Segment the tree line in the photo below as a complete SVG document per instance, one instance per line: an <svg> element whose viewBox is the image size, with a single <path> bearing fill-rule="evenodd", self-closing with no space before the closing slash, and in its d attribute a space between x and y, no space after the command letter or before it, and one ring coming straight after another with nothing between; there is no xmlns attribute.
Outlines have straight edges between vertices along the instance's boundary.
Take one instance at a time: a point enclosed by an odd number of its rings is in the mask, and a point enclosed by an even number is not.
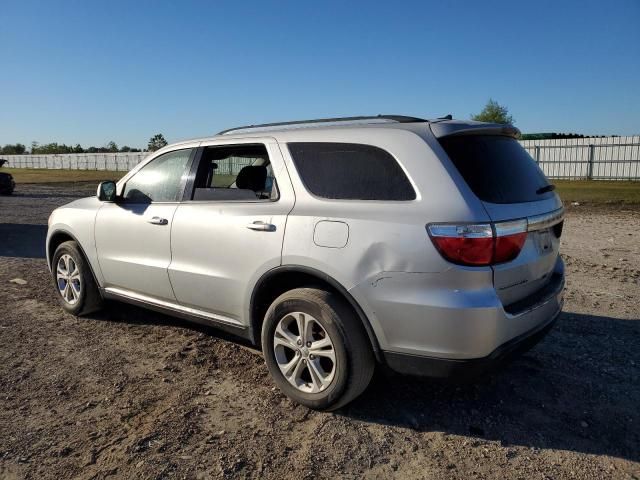
<svg viewBox="0 0 640 480"><path fill-rule="evenodd" d="M472 120L502 124L509 124L513 125L515 121L512 115L510 115L507 107L499 104L494 99L489 99L483 110L479 113L471 116ZM585 135L574 133L541 132L543 133L524 133L519 136L519 139L524 140L564 139L596 137L596 135Z"/></svg>
<svg viewBox="0 0 640 480"><path fill-rule="evenodd" d="M44 144L40 144L37 142L33 141L28 151L26 146L20 143L8 144L0 147L0 154L11 155L34 154L58 154L81 153L107 153L130 152L155 151L167 145L167 142L162 134L157 134L150 138L145 150L128 146L124 146L120 147L113 141L108 142L105 146L98 147L92 146L85 148L79 144L73 145L60 144L55 142Z"/></svg>
<svg viewBox="0 0 640 480"><path fill-rule="evenodd" d="M102 153L156 151L168 144L163 135L159 133L149 138L146 150L124 146L120 147L112 140L102 147L92 146L84 149L79 143L74 146L64 144L50 143L41 145L33 141L29 153L25 146L19 143L0 146L0 154L23 154L27 153L36 154L92 153ZM489 99L482 111L471 115L471 120L503 124L514 124L515 120L506 106L501 105L493 99ZM529 139L584 138L584 135L572 133L557 133L536 133L522 134L520 138L524 140Z"/></svg>

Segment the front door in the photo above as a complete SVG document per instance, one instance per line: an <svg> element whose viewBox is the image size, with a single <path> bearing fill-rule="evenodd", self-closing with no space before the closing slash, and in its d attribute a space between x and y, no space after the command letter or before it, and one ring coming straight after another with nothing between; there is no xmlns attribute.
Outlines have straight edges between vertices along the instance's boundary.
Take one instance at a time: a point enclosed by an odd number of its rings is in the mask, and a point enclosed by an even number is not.
<svg viewBox="0 0 640 480"><path fill-rule="evenodd" d="M128 178L116 202L104 204L97 213L95 228L96 245L100 267L108 290L125 295L135 293L168 301L176 301L167 272L171 257L170 240L172 221L183 192L189 170L192 149L182 149L160 155L137 171L132 177Z"/></svg>
<svg viewBox="0 0 640 480"><path fill-rule="evenodd" d="M245 314L253 285L262 274L281 264L281 253L287 216L294 204L293 190L277 143L270 139L251 139L249 143L228 145L215 143L202 147L191 199L180 204L175 213L171 237L172 255L169 276L178 301L184 306L207 312L222 322L246 324Z"/></svg>

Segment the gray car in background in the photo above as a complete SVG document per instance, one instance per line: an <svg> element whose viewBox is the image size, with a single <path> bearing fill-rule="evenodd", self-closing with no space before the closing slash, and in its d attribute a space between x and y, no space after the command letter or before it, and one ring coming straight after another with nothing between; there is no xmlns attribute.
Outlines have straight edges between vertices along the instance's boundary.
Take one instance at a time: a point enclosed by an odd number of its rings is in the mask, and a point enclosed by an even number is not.
<svg viewBox="0 0 640 480"><path fill-rule="evenodd" d="M561 311L565 269L558 253L563 222L563 205L539 168L517 141L518 130L511 126L445 119L426 120L401 116L386 115L240 127L211 137L173 144L155 152L118 182L102 182L95 197L78 200L55 210L48 221L47 258L62 306L75 316L98 309L105 298L128 302L227 330L260 346L274 382L293 400L315 409L336 409L358 396L367 386L377 363L401 373L442 377L457 375L474 376L536 343L551 327Z"/></svg>

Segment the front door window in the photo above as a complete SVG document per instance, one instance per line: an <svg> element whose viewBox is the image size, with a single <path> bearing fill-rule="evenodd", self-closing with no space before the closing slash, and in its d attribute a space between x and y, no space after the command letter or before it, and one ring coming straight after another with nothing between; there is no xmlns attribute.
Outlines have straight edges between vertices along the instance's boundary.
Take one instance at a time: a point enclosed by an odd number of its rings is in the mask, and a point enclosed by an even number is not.
<svg viewBox="0 0 640 480"><path fill-rule="evenodd" d="M183 149L163 154L146 165L127 181L122 195L125 201L129 203L173 202L180 201L188 172L188 165L192 149Z"/></svg>

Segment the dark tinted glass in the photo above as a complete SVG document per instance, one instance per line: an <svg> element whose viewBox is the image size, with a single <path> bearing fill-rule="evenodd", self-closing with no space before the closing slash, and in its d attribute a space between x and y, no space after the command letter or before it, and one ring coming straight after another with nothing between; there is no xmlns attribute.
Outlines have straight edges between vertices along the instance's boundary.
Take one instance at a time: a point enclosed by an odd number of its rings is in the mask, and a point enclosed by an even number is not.
<svg viewBox="0 0 640 480"><path fill-rule="evenodd" d="M294 163L305 186L312 193L320 197L333 199L374 200L415 200L415 193L408 179L394 158L387 152L379 148L368 145L344 143L305 143L288 143Z"/></svg>
<svg viewBox="0 0 640 480"><path fill-rule="evenodd" d="M440 139L441 144L452 161L471 189L481 200L493 203L514 203L534 201L551 197L555 194L551 192L536 193L541 189L549 184L545 176L529 154L514 138L502 136L467 135L447 137Z"/></svg>

